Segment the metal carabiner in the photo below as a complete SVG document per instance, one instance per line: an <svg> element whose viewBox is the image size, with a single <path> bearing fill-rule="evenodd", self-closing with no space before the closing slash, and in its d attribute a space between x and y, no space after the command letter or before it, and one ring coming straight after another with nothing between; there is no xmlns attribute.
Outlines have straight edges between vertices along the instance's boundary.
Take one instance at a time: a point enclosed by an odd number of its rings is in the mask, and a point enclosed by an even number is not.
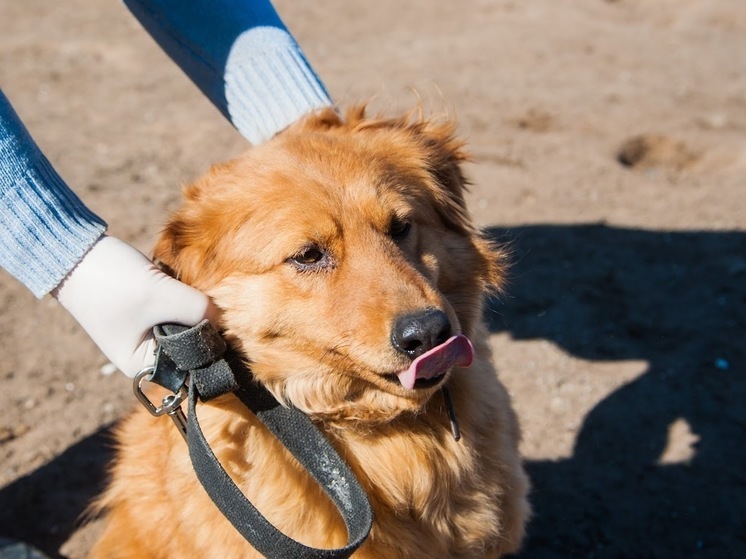
<svg viewBox="0 0 746 559"><path fill-rule="evenodd" d="M187 437L187 422L186 417L180 406L183 401L187 398L188 394L186 386L182 386L177 394L169 394L163 398L160 407L156 406L145 394L143 390L143 383L151 380L154 370L154 366L149 366L137 373L133 380L133 390L136 397L152 415L158 417L164 415L168 415L174 423L182 436L186 441Z"/></svg>

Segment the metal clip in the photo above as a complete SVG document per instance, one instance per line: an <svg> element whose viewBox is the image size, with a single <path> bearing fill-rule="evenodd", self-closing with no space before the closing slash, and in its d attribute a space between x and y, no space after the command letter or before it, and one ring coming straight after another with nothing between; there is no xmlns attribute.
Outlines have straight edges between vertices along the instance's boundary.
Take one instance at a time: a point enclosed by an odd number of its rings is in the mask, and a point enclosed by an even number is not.
<svg viewBox="0 0 746 559"><path fill-rule="evenodd" d="M136 397L152 415L158 417L164 415L168 415L173 421L183 438L187 440L187 422L186 417L179 405L187 398L188 394L186 387L184 386L180 389L178 394L169 394L163 398L160 407L155 406L153 403L145 394L142 387L144 382L150 382L154 371L154 366L149 366L137 373L133 380L133 390Z"/></svg>

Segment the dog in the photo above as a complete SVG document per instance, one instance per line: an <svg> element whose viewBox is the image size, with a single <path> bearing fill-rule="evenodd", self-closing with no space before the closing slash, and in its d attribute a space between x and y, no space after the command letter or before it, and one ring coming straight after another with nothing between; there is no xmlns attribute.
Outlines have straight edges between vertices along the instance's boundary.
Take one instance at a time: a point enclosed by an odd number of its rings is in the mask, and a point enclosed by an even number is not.
<svg viewBox="0 0 746 559"><path fill-rule="evenodd" d="M494 369L482 319L484 298L505 283L507 252L486 238L470 220L464 196L468 184L461 167L468 158L451 119L425 117L415 111L402 117L368 116L363 104L341 114L329 109L310 115L235 160L214 166L205 177L186 187L184 205L173 214L156 245L154 258L176 277L210 295L220 312L215 323L230 345L244 357L255 377L282 403L294 406L309 416L349 464L369 497L375 518L370 536L352 557L360 559L495 558L519 549L530 512L527 496L529 485L518 451L519 428L510 400ZM260 557L213 505L195 477L183 439L171 422L140 411L125 419L116 432L117 453L108 487L95 506L107 517L102 535L89 556L94 559L241 558ZM348 539L345 526L329 498L259 421L230 394L197 406L200 423L217 457L246 496L281 531L306 545L323 548L343 547ZM455 441L440 388L447 384L463 437Z"/></svg>

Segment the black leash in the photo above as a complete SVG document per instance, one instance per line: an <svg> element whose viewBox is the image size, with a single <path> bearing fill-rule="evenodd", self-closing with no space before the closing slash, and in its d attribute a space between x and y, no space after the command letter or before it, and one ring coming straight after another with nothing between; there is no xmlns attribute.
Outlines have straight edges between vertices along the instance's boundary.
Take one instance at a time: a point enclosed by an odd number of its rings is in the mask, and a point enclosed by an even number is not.
<svg viewBox="0 0 746 559"><path fill-rule="evenodd" d="M217 507L252 546L269 559L341 559L349 557L366 540L372 525L373 515L367 496L349 467L307 416L295 408L282 406L264 387L253 381L245 366L226 347L224 340L206 320L192 328L174 325L157 326L154 331L158 346L155 365L140 372L135 379L135 394L153 415L169 414L186 439L192 463L198 478ZM335 504L347 526L348 544L340 549L318 549L309 547L288 537L272 525L241 492L220 464L202 433L196 414L197 399L204 401L232 391L279 440L311 475ZM157 407L142 393L143 382L154 382L173 392ZM188 403L188 413L185 418L179 405L186 398Z"/></svg>

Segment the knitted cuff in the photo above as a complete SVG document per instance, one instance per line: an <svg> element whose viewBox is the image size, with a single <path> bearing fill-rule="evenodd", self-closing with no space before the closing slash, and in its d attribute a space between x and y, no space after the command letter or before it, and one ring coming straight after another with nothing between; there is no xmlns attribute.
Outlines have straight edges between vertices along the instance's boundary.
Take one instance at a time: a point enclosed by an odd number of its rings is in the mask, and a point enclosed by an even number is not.
<svg viewBox="0 0 746 559"><path fill-rule="evenodd" d="M308 112L332 105L331 100L322 83L308 63L296 42L288 32L276 27L255 27L241 34L233 44L225 67L225 95L230 119L242 135L254 144L265 141Z"/></svg>
<svg viewBox="0 0 746 559"><path fill-rule="evenodd" d="M83 205L79 198L73 193L42 155L39 160L20 175L8 176L4 173L9 170L0 168L0 215L0 265L30 289L37 298L41 298L55 288L83 257L90 248L106 230L106 224Z"/></svg>

